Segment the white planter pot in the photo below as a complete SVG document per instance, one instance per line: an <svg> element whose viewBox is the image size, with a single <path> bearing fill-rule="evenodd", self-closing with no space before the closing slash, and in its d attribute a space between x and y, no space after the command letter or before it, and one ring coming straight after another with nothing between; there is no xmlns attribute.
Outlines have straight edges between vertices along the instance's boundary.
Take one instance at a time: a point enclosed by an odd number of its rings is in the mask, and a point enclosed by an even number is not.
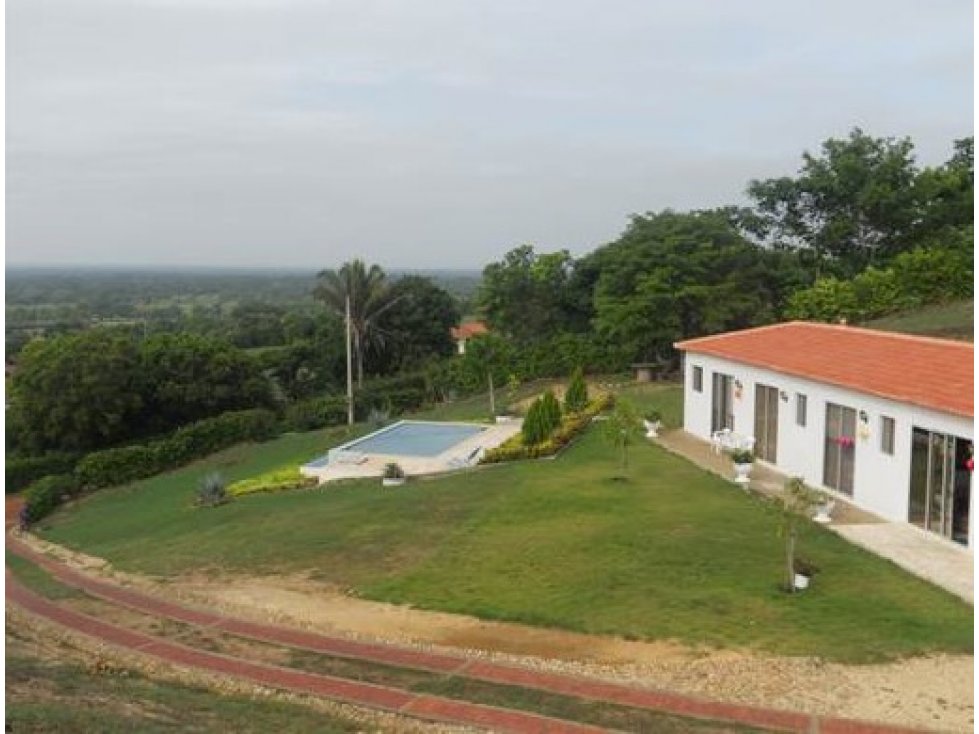
<svg viewBox="0 0 979 734"><path fill-rule="evenodd" d="M812 518L814 522L822 524L826 524L830 523L832 519L825 508L820 508L815 516Z"/></svg>
<svg viewBox="0 0 979 734"><path fill-rule="evenodd" d="M393 487L405 485L406 480L405 476L400 478L382 478L382 486L387 487Z"/></svg>
<svg viewBox="0 0 979 734"><path fill-rule="evenodd" d="M654 438L658 438L658 433L661 428L661 421L649 421L645 420L643 421L646 432L646 437L651 439Z"/></svg>
<svg viewBox="0 0 979 734"><path fill-rule="evenodd" d="M735 477L734 481L740 484L747 484L751 481L749 477L752 467L752 463L748 463L744 464L734 464Z"/></svg>
<svg viewBox="0 0 979 734"><path fill-rule="evenodd" d="M810 577L806 575L797 573L794 576L794 587L798 590L803 590L808 588L810 581Z"/></svg>
<svg viewBox="0 0 979 734"><path fill-rule="evenodd" d="M746 484L751 481L748 476L751 474L751 464L734 464L734 480L739 484Z"/></svg>

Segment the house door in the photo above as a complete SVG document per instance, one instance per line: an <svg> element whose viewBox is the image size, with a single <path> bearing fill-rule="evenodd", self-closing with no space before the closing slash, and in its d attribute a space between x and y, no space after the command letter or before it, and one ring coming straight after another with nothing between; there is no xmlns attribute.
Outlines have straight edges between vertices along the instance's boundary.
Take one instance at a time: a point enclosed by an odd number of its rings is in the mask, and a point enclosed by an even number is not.
<svg viewBox="0 0 979 734"><path fill-rule="evenodd" d="M733 403L733 378L729 375L714 372L712 379L712 404L711 433L725 428L733 430L734 426Z"/></svg>
<svg viewBox="0 0 979 734"><path fill-rule="evenodd" d="M969 509L971 490L971 474L967 467L967 462L970 456L971 442L961 438L914 427L912 433L912 446L909 509L909 522L965 545L968 541Z"/></svg>
<svg viewBox="0 0 979 734"><path fill-rule="evenodd" d="M756 384L755 393L755 453L760 459L772 463L776 463L778 425L778 412L779 392L777 388Z"/></svg>
<svg viewBox="0 0 979 734"><path fill-rule="evenodd" d="M826 403L826 417L824 459L824 485L852 497L855 467L856 423L856 413L854 409L830 403Z"/></svg>

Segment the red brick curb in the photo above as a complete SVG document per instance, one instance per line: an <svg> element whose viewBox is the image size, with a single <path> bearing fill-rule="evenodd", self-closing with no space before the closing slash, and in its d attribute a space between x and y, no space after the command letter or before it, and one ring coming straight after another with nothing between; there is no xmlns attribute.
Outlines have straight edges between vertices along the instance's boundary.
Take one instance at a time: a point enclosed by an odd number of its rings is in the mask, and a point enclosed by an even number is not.
<svg viewBox="0 0 979 734"><path fill-rule="evenodd" d="M161 616L200 626L207 626L240 636L336 656L451 674L463 677L652 710L663 713L734 723L781 731L833 734L906 734L917 730L878 723L836 718L716 701L562 674L538 671L442 653L426 652L387 644L367 643L231 618L178 605L81 574L50 558L34 551L8 534L7 545L9 550L48 570L61 581L105 600L157 616Z"/></svg>
<svg viewBox="0 0 979 734"><path fill-rule="evenodd" d="M272 665L255 663L211 652L199 650L116 626L57 605L31 592L14 579L8 570L6 574L6 598L31 613L111 645L153 657L175 665L223 674L273 688L310 694L430 720L461 725L483 727L516 734L536 734L542 732L558 734L597 734L605 730L597 727L554 719L535 714L458 701L360 682L299 671Z"/></svg>

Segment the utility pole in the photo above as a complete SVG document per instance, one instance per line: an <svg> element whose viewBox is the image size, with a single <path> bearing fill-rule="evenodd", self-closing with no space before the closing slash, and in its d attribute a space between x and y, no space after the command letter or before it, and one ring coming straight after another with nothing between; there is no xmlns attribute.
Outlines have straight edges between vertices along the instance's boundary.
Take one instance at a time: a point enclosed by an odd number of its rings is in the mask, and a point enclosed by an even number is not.
<svg viewBox="0 0 979 734"><path fill-rule="evenodd" d="M354 408L353 389L352 366L351 332L350 296L347 292L346 299L346 317L345 321L346 335L346 356L347 378L347 396L348 418L348 425L354 425Z"/></svg>

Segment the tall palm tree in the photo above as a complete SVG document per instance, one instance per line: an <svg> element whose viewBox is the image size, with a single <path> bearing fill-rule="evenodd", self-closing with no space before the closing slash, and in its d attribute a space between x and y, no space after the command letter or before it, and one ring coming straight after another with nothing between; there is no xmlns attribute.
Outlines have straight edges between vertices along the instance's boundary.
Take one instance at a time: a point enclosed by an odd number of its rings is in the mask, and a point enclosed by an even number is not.
<svg viewBox="0 0 979 734"><path fill-rule="evenodd" d="M319 273L313 295L340 316L345 316L348 295L350 304L350 322L354 358L356 363L358 386L362 386L364 370L365 355L368 348L379 349L383 347L385 334L379 325L380 316L398 301L392 295L384 271L380 266L373 264L368 268L362 260L356 259L346 263L337 270L324 270Z"/></svg>

